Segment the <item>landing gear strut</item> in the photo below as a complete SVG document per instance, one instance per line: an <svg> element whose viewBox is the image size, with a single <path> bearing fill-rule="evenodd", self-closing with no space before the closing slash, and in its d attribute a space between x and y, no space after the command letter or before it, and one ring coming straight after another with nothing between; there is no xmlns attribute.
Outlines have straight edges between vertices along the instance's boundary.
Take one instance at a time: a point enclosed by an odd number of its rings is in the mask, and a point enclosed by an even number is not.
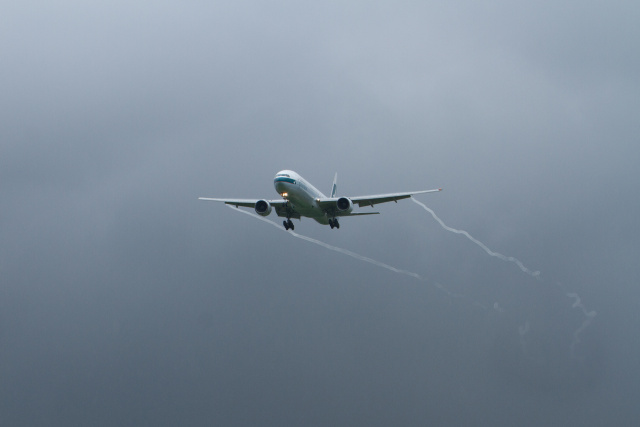
<svg viewBox="0 0 640 427"><path fill-rule="evenodd" d="M340 227L340 225L337 219L336 218L332 219L329 219L329 224L332 230L334 227L339 229Z"/></svg>
<svg viewBox="0 0 640 427"><path fill-rule="evenodd" d="M283 221L283 225L285 229L286 230L290 230L288 229L294 230L294 225L290 219L286 219L288 220Z"/></svg>

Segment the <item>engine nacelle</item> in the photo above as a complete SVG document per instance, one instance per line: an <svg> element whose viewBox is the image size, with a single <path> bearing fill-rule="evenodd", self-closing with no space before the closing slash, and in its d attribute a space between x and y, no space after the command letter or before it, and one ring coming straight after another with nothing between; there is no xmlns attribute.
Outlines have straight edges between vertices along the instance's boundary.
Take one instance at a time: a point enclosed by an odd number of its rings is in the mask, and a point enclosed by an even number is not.
<svg viewBox="0 0 640 427"><path fill-rule="evenodd" d="M256 202L255 207L255 212L260 215L263 216L267 216L271 213L272 209L272 206L265 200L260 200Z"/></svg>
<svg viewBox="0 0 640 427"><path fill-rule="evenodd" d="M353 203L349 198L345 197L342 197L337 200L336 205L338 210L343 213L350 213L353 209Z"/></svg>

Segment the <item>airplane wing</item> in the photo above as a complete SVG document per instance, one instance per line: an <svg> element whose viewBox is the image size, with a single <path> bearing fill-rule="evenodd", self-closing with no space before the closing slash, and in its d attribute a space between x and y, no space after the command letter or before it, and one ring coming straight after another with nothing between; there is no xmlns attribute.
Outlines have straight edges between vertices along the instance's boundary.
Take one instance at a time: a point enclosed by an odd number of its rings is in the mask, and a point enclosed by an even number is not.
<svg viewBox="0 0 640 427"><path fill-rule="evenodd" d="M411 197L412 195L436 192L442 191L442 189L434 189L432 190L426 190L410 192L400 193L393 193L374 195L365 196L349 197L352 202L360 207L365 206L373 206L377 204L400 200Z"/></svg>
<svg viewBox="0 0 640 427"><path fill-rule="evenodd" d="M434 189L432 190L426 190L410 192L381 194L364 196L348 197L354 205L358 205L359 207L368 206L372 207L377 204L400 200L411 197L412 195L442 191L439 189ZM317 202L321 208L329 211L333 211L339 198L337 196L332 198L326 198L317 200ZM341 215L357 215L357 213L345 213Z"/></svg>
<svg viewBox="0 0 640 427"><path fill-rule="evenodd" d="M255 207L255 205L260 199L230 199L210 198L200 197L197 199L202 200L213 201L220 202L237 207L241 206L244 207ZM279 201L273 201L269 200L268 202L272 205Z"/></svg>
<svg viewBox="0 0 640 427"><path fill-rule="evenodd" d="M262 199L229 199L211 198L199 197L199 200L212 201L221 202L230 205L237 207L244 207L255 208L256 203ZM283 217L287 217L287 212L286 201L282 199L277 200L266 200L272 207L275 211L278 216ZM289 209L288 216L291 218L299 219L301 215L293 210Z"/></svg>

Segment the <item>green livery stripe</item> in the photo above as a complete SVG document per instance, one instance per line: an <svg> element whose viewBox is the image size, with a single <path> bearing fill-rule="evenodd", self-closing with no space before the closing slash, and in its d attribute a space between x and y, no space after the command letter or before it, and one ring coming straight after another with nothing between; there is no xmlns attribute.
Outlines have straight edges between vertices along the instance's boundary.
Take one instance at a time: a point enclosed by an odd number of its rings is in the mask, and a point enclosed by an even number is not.
<svg viewBox="0 0 640 427"><path fill-rule="evenodd" d="M294 179L286 177L276 177L274 181L275 182L285 182L293 184L295 184L296 181Z"/></svg>

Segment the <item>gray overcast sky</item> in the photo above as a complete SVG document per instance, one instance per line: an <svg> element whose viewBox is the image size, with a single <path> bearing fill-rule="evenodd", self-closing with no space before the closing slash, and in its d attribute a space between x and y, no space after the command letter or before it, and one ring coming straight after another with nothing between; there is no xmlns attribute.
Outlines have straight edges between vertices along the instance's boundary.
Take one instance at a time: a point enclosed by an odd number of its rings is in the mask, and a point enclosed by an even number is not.
<svg viewBox="0 0 640 427"><path fill-rule="evenodd" d="M15 2L3 6L0 21L2 95L0 102L0 420L3 425L581 425L632 425L639 418L638 309L640 109L640 4L631 1L453 2L193 2ZM515 257L541 276L537 279L485 252L463 236L447 231L411 200L379 207L383 215L343 220L339 231L302 219L295 232L420 275L424 282L320 247L217 204L196 201L198 196L275 198L272 176L283 168L295 169L325 192L337 170L339 195L354 195L444 187L443 193L419 196L448 226L467 231L494 251Z"/></svg>

